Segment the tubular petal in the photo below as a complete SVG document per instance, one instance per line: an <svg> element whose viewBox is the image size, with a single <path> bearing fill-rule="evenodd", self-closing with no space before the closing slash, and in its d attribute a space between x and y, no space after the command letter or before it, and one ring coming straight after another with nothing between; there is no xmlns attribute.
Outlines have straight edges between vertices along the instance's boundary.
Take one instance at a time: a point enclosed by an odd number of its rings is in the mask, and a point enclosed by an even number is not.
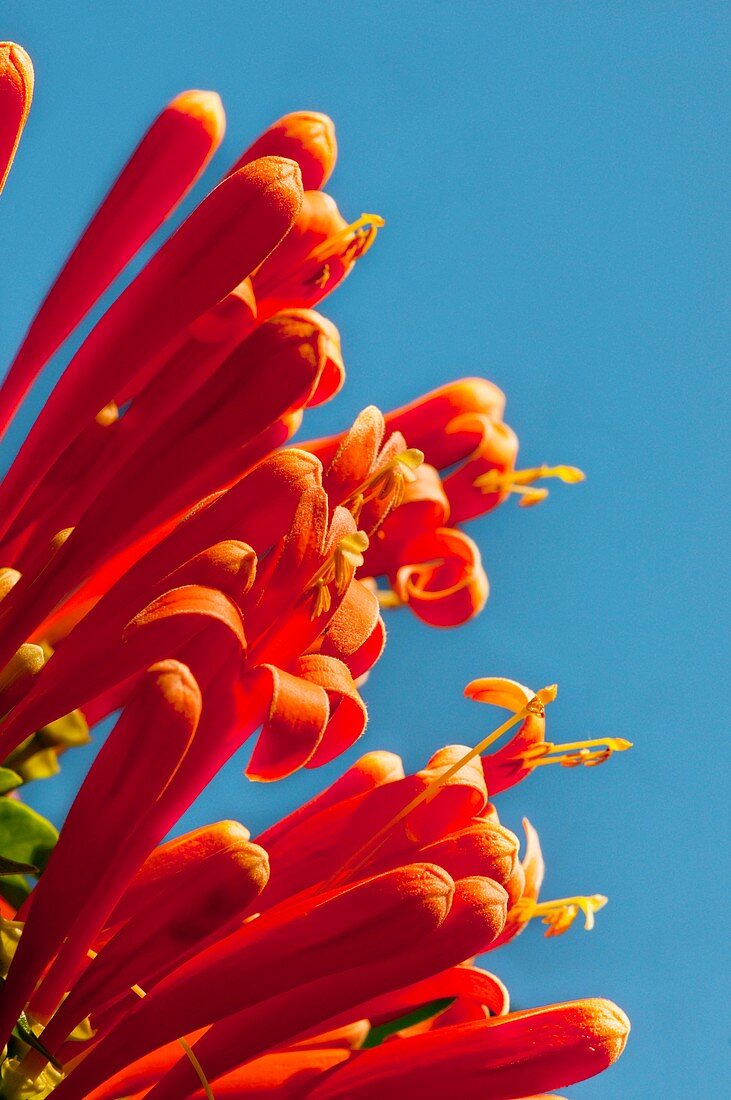
<svg viewBox="0 0 731 1100"><path fill-rule="evenodd" d="M418 618L433 626L450 627L466 622L482 610L488 598L489 586L476 543L460 531L448 528L440 528L406 544L399 555L408 563L399 567L394 578L394 590L401 601L409 605Z"/></svg>
<svg viewBox="0 0 731 1100"><path fill-rule="evenodd" d="M0 435L41 368L134 255L182 200L220 144L225 128L225 117L219 96L213 92L193 90L178 94L155 120L128 161L67 260L38 311L0 391Z"/></svg>
<svg viewBox="0 0 731 1100"><path fill-rule="evenodd" d="M353 950L352 959L364 957L368 960L340 973L324 976L213 1026L195 1046L196 1053L211 1080L274 1045L362 1018L361 1006L377 995L423 979L437 969L449 967L471 952L472 945L487 940L501 927L504 920L505 896L499 887L484 887L483 880L469 879L455 884L453 899L448 913L433 923L431 932L423 933L423 924L414 927L413 936L393 954L364 956ZM181 1064L150 1095L150 1100L180 1100L190 1076L189 1068Z"/></svg>
<svg viewBox="0 0 731 1100"><path fill-rule="evenodd" d="M485 379L476 377L462 379L448 384L426 394L407 405L387 413L385 418L387 429L400 431L412 446L418 447L424 452L426 461L439 469L450 466L474 451L481 441L483 430L482 422L476 419L470 420L470 415L476 415L494 421L501 420L505 405L505 396L496 386Z"/></svg>
<svg viewBox="0 0 731 1100"><path fill-rule="evenodd" d="M175 1037L255 1005L260 1029L272 1025L260 1001L274 1002L278 995L332 975L332 981L342 984L350 957L398 957L399 949L423 936L442 921L450 906L454 888L452 880L439 868L417 864L373 879L323 900L317 908L305 901L306 922L298 919L297 907L284 907L281 913L266 915L189 961L152 991L109 1037L105 1038L58 1088L59 1100L79 1100L111 1073ZM254 1029L248 1034L242 1029L239 1050L257 1039ZM207 1061L196 1052L207 1073Z"/></svg>
<svg viewBox="0 0 731 1100"><path fill-rule="evenodd" d="M201 501L171 530L162 532L151 547L142 541L114 559L75 594L69 604L79 603L83 611L100 602L84 625L84 631L107 637L111 627L120 630L139 608L142 601L151 599L160 592L159 583L176 568L220 540L239 538L251 545L259 559L286 534L301 497L319 486L321 475L320 463L305 452L290 449L269 457L232 487ZM40 611L22 593L10 622L21 619L18 633L29 633L72 586L75 577L87 575L91 565L97 562L97 546L91 538L80 547L65 543L69 559L53 580L46 576L42 592L38 596ZM108 596L99 602L99 597L108 590ZM71 557L71 549L76 549L76 557Z"/></svg>
<svg viewBox="0 0 731 1100"><path fill-rule="evenodd" d="M161 837L146 829L145 814L136 808L151 805L169 782L190 743L199 719L201 702L199 688L186 666L167 660L151 668L97 758L72 807L47 868L33 894L31 910L4 989L0 1017L0 1034L8 1035L42 971L65 938L65 956L73 963L82 955L122 893L126 883ZM151 721L152 735L139 741L139 728ZM124 856L109 862L109 851L119 851L125 838ZM50 1012L56 1007L56 1000L51 996ZM130 833L129 821L137 821ZM58 998L67 986L61 984ZM80 910L78 898L85 899Z"/></svg>
<svg viewBox="0 0 731 1100"><path fill-rule="evenodd" d="M318 813L337 803L363 793L376 787L405 778L402 761L397 755L386 751L377 751L366 754L353 764L343 775L327 788L257 837L257 841L268 850L281 838L289 835L293 829Z"/></svg>
<svg viewBox="0 0 731 1100"><path fill-rule="evenodd" d="M489 792L491 797L514 785L530 774L530 769L523 761L521 753L545 741L545 714L529 712L515 734L503 745L495 751L483 757L483 766ZM476 701L504 707L516 714L524 708L534 694L529 688L505 678L484 678L470 682L465 689L465 696Z"/></svg>
<svg viewBox="0 0 731 1100"><path fill-rule="evenodd" d="M34 85L34 74L31 59L22 47L12 42L0 42L0 193L3 188L15 155L30 108Z"/></svg>
<svg viewBox="0 0 731 1100"><path fill-rule="evenodd" d="M103 946L57 1011L44 1031L44 1045L54 1053L78 1023L93 1011L95 1025L109 1029L109 1008L113 1019L125 1013L124 999L134 985L139 984L148 992L160 980L192 956L234 929L249 905L265 886L269 870L266 852L253 843L244 843L218 851L179 872L163 894L157 896L133 920L128 922Z"/></svg>
<svg viewBox="0 0 731 1100"><path fill-rule="evenodd" d="M402 1100L407 1087L414 1095L437 1098L454 1087L455 1066L459 1066L460 1098L479 1100L489 1094L491 1100L505 1100L541 1090L573 1084L597 1074L617 1060L623 1050L630 1024L623 1012L610 1002L596 999L563 1004L512 1014L502 1018L433 1031L351 1055L350 1061L310 1092L311 1100L365 1100L376 1095L385 1100Z"/></svg>
<svg viewBox="0 0 731 1100"><path fill-rule="evenodd" d="M286 157L295 161L300 165L304 190L317 190L327 182L335 165L337 150L334 124L328 116L319 112L299 111L285 115L264 131L233 165L229 172L234 172L259 157L273 155Z"/></svg>
<svg viewBox="0 0 731 1100"><path fill-rule="evenodd" d="M377 215L365 215L350 225L344 220L331 196L317 190L307 190L304 194L303 205L289 235L253 275L252 280L260 317L268 317L287 307L311 307L317 304L349 274L358 258L367 251L383 221Z"/></svg>
<svg viewBox="0 0 731 1100"><path fill-rule="evenodd" d="M0 502L5 530L34 488L70 440L69 424L84 426L142 366L184 328L233 289L266 256L289 229L302 201L299 169L293 162L267 157L228 177L203 201L110 308L75 355L28 436L0 490Z"/></svg>
<svg viewBox="0 0 731 1100"><path fill-rule="evenodd" d="M153 850L132 880L109 919L109 926L114 926L134 917L156 897L175 884L177 876L193 870L199 861L204 861L220 853L238 849L251 839L249 830L236 821L223 821L204 826L164 843Z"/></svg>
<svg viewBox="0 0 731 1100"><path fill-rule="evenodd" d="M218 591L193 584L165 593L142 610L126 627L111 660L109 651L100 650L93 636L76 636L59 649L36 679L33 687L11 713L0 730L0 752L5 755L34 730L113 689L122 689L122 699L132 684L149 665L168 656L178 656L193 665L197 680L202 684L216 672L216 662L229 647L241 652L246 644L239 612L230 599ZM120 704L116 699L110 709Z"/></svg>
<svg viewBox="0 0 731 1100"><path fill-rule="evenodd" d="M265 699L270 699L266 710L267 716L246 770L247 776L251 779L272 781L293 773L311 758L324 733L329 717L328 693L319 685L269 665L262 665L247 679L247 686L256 695L261 695L261 706L265 708Z"/></svg>
<svg viewBox="0 0 731 1100"><path fill-rule="evenodd" d="M279 1100L300 1100L306 1096L315 1081L324 1073L348 1059L349 1051L339 1047L314 1047L306 1049L291 1049L264 1056L219 1078L216 1082L214 1095L217 1100L270 1100L275 1097ZM180 1046L176 1043L149 1056L92 1092L88 1100L118 1100L122 1096L131 1100L141 1100L143 1093L135 1091L141 1087L148 1090L182 1057ZM188 1100L205 1100L205 1094L200 1090L187 1093Z"/></svg>

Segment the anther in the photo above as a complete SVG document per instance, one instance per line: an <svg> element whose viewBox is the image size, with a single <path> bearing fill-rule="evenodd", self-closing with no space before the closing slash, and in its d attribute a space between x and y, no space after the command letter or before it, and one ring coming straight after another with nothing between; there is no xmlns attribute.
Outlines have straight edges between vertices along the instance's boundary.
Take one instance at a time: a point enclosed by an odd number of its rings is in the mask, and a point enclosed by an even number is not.
<svg viewBox="0 0 731 1100"><path fill-rule="evenodd" d="M544 478L554 477L567 484L577 483L585 479L585 473L576 467L564 465L552 467L544 464L538 467L521 470L502 471L497 469L488 471L475 479L474 486L486 493L514 493L520 496L520 506L527 507L537 504L548 496L548 489L541 487L534 487L535 482Z"/></svg>
<svg viewBox="0 0 731 1100"><path fill-rule="evenodd" d="M423 803L429 803L436 797L442 787L468 763L483 752L513 727L521 722L531 713L536 713L534 708L538 706L542 714L544 706L556 699L557 689L556 685L550 685L539 691L526 702L525 706L489 734L473 748L469 750L455 763L438 776L388 822L368 841L354 855L326 884L326 888L330 888L348 875L360 870L380 849L393 829Z"/></svg>
<svg viewBox="0 0 731 1100"><path fill-rule="evenodd" d="M608 897L598 894L588 896L579 896L556 899L544 902L538 902L528 898L521 898L512 908L507 917L524 923L539 916L548 928L547 937L561 935L571 927L580 911L584 914L584 928L588 931L594 928L595 920L595 913L607 905Z"/></svg>
<svg viewBox="0 0 731 1100"><path fill-rule="evenodd" d="M557 744L545 742L535 745L525 751L519 758L526 768L533 768L550 764L559 764L564 767L597 766L605 762L616 752L625 751L633 747L631 742L625 739L608 737L598 739Z"/></svg>
<svg viewBox="0 0 731 1100"><path fill-rule="evenodd" d="M321 262L325 263L329 259L339 256L347 262L357 259L364 255L372 245L379 229L385 225L385 221L379 215L364 213L355 221L329 237L314 249L307 258L308 261Z"/></svg>
<svg viewBox="0 0 731 1100"><path fill-rule="evenodd" d="M375 472L353 493L343 502L343 506L349 509L357 521L365 503L374 499L391 501L392 507L397 507L403 500L405 485L414 480L415 472L424 461L424 453L416 448L408 448L395 457Z"/></svg>
<svg viewBox="0 0 731 1100"><path fill-rule="evenodd" d="M315 575L310 586L315 591L315 601L311 617L315 618L329 611L332 603L332 595L328 586L333 582L339 596L344 594L356 569L364 563L363 556L369 545L368 535L362 531L357 531L343 537Z"/></svg>

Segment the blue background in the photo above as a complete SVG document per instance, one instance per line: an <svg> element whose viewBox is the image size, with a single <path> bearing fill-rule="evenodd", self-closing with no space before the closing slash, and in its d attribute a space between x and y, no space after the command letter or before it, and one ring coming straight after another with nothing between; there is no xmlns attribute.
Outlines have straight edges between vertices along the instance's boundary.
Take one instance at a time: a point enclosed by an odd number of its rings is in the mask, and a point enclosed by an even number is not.
<svg viewBox="0 0 731 1100"><path fill-rule="evenodd" d="M522 438L522 464L567 461L589 472L582 487L557 487L546 504L525 513L511 504L474 526L493 589L482 618L448 635L420 626L405 611L392 615L388 650L366 689L372 720L362 748L388 746L416 768L443 742L475 742L493 723L493 714L460 698L464 683L477 675L507 675L535 687L558 680L561 695L548 716L554 741L611 733L634 740L636 749L600 769L545 769L498 801L502 816L515 828L524 812L540 829L548 864L545 897L600 891L611 896L594 932L545 941L538 926L489 961L508 982L518 1007L587 995L611 996L628 1011L635 1027L624 1058L609 1074L567 1091L578 1098L719 1096L728 1084L727 978L722 956L729 929L723 834L727 823L727 699L720 673L724 651L722 527L728 472L722 369L728 334L723 305L728 220L721 189L728 158L720 120L728 100L728 8L725 4L395 3L81 2L59 4L3 0L0 36L24 43L36 64L36 100L0 209L0 357L8 363L43 290L147 123L171 96L186 87L215 87L223 97L230 125L212 177L268 122L295 107L322 108L337 121L341 158L330 188L349 217L373 209L388 219L377 245L324 309L341 327L349 380L337 403L310 418L309 434L341 427L368 402L391 407L454 376L483 372L508 392L508 419ZM237 815L255 830L321 786L327 776L311 772L271 788L246 785L238 759L216 782L184 824ZM30 800L58 819L58 783L36 785ZM75 784L89 761L82 750L64 758L64 775ZM45 379L23 416L23 431L49 386Z"/></svg>

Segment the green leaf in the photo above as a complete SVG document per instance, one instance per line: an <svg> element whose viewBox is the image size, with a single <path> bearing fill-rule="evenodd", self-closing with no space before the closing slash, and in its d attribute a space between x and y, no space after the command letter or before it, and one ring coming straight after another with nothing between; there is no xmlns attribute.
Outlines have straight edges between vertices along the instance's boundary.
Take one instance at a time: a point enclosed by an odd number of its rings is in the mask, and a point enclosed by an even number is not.
<svg viewBox="0 0 731 1100"><path fill-rule="evenodd" d="M0 798L0 852L5 859L32 866L42 871L45 866L58 838L58 833L52 824L25 804L10 798ZM13 904L18 904L28 892L27 884L21 876L14 875L1 879L0 892Z"/></svg>
<svg viewBox="0 0 731 1100"><path fill-rule="evenodd" d="M13 1030L11 1034L38 1052L57 1069L61 1069L62 1067L34 1033L28 1024L24 1013L21 1013L20 1019Z"/></svg>
<svg viewBox="0 0 731 1100"><path fill-rule="evenodd" d="M6 875L0 879L0 895L13 906L17 911L30 894L30 886L27 879L22 874Z"/></svg>
<svg viewBox="0 0 731 1100"><path fill-rule="evenodd" d="M8 768L0 767L0 795L3 795L21 785L23 781L21 777L15 772Z"/></svg>
<svg viewBox="0 0 731 1100"><path fill-rule="evenodd" d="M363 1044L363 1049L381 1045L391 1035L403 1029L414 1025L435 1016L446 1009L454 1002L455 998L448 997L436 1000L421 1006L406 1014L394 1020L372 1027Z"/></svg>
<svg viewBox="0 0 731 1100"><path fill-rule="evenodd" d="M88 727L83 715L80 711L74 711L41 728L25 740L7 757L5 764L16 772L24 782L47 778L58 773L59 769L58 757L69 748L88 743L90 739Z"/></svg>
<svg viewBox="0 0 731 1100"><path fill-rule="evenodd" d="M6 876L18 874L26 874L39 875L39 869L34 865L20 862L6 857L0 854L0 876Z"/></svg>

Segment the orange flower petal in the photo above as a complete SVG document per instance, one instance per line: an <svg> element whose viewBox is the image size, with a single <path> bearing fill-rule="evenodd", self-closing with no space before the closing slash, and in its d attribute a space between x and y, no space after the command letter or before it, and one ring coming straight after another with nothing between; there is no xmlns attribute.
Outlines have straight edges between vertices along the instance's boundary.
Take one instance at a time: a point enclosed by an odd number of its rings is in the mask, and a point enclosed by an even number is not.
<svg viewBox="0 0 731 1100"><path fill-rule="evenodd" d="M384 1100L401 1100L406 1088L423 1097L440 1097L454 1086L456 1065L458 1069L460 1097L471 1100L489 1095L492 1100L506 1100L539 1090L573 1084L599 1073L617 1060L624 1048L630 1024L623 1012L609 1001L594 999L544 1007L481 1022L459 1025L388 1043L369 1051L352 1053L350 1061L310 1092L311 1100L365 1100L377 1095Z"/></svg>
<svg viewBox="0 0 731 1100"><path fill-rule="evenodd" d="M59 1087L59 1100L80 1100L109 1075L167 1041L213 1021L223 1020L233 1012L240 1018L246 1006L254 1006L256 1026L240 1030L235 1052L228 1038L231 1020L224 1023L224 1056L234 1062L212 1072L217 1076L255 1054L264 1034L278 1018L283 1040L291 1027L289 1015L271 1014L278 998L288 1000L287 991L307 990L310 984L329 980L348 991L347 968L351 958L399 959L399 949L424 939L446 917L454 890L453 881L439 868L416 864L368 880L348 890L324 898L319 905L286 906L279 912L266 914L188 962L157 986L110 1035L100 1042ZM174 1071L165 1078L161 1094L169 1098L181 1096ZM322 1011L327 1002L315 1002L312 1009ZM203 1053L200 1063L210 1068L209 1058ZM191 1067L180 1067L184 1076Z"/></svg>
<svg viewBox="0 0 731 1100"><path fill-rule="evenodd" d="M228 177L203 201L109 309L75 355L30 432L0 489L0 508L4 533L27 498L66 446L128 380L184 328L232 290L261 261L289 229L302 201L298 166L289 161L266 157Z"/></svg>
<svg viewBox="0 0 731 1100"><path fill-rule="evenodd" d="M140 808L151 806L169 781L191 741L200 716L201 700L199 688L188 669L174 660L153 666L144 676L139 688L102 748L76 798L44 874L33 893L32 906L4 988L0 1018L0 1034L8 1035L43 969L65 939L65 945L52 971L61 984L54 980L48 1011L53 1011L67 985L62 982L73 971L132 876L162 835L151 832ZM146 727L151 736L140 738L141 728ZM110 863L109 852L118 853Z"/></svg>
<svg viewBox="0 0 731 1100"><path fill-rule="evenodd" d="M12 42L0 42L0 193L3 188L15 155L30 108L34 84L34 74L31 59L23 48Z"/></svg>
<svg viewBox="0 0 731 1100"><path fill-rule="evenodd" d="M128 161L67 260L36 315L0 391L0 436L43 365L81 320L123 268L183 198L203 170L223 138L225 117L219 96L213 92L194 90L181 93L157 117Z"/></svg>
<svg viewBox="0 0 731 1100"><path fill-rule="evenodd" d="M327 182L335 165L337 150L334 124L326 114L309 111L298 111L283 116L262 133L234 164L230 171L235 171L259 157L272 155L286 157L298 162L302 174L303 186L306 190L317 190Z"/></svg>
<svg viewBox="0 0 731 1100"><path fill-rule="evenodd" d="M46 1048L55 1053L78 1023L93 1011L96 1028L105 1031L130 1008L131 986L139 985L147 991L193 955L238 926L247 908L266 884L269 870L267 853L256 845L245 841L213 853L206 858L181 869L164 892L155 897L133 920L128 922L102 947L52 1018L44 1031Z"/></svg>
<svg viewBox="0 0 731 1100"><path fill-rule="evenodd" d="M524 766L521 755L526 750L545 741L545 715L529 713L509 740L494 752L483 756L483 764L488 790L491 797L514 785L530 774L530 769ZM483 678L471 682L465 689L465 696L479 702L491 703L516 713L524 708L534 694L529 688L505 678Z"/></svg>
<svg viewBox="0 0 731 1100"><path fill-rule="evenodd" d="M467 965L459 965L406 987L373 999L362 1007L373 1026L399 1017L422 1005L448 997L458 997L489 1008L492 1015L501 1016L509 1012L509 994L503 983L492 974L478 967Z"/></svg>
<svg viewBox="0 0 731 1100"><path fill-rule="evenodd" d="M482 610L488 597L489 586L476 543L460 531L450 528L439 528L406 544L401 552L401 557L407 564L400 565L394 579L394 589L401 600L408 605L417 617L432 626L451 627L467 621Z"/></svg>
<svg viewBox="0 0 731 1100"><path fill-rule="evenodd" d="M505 896L503 891L486 880L468 879L455 884L450 911L425 935L423 915L413 929L413 935L392 954L376 949L367 954L359 953L354 944L351 959L367 959L340 974L326 975L214 1025L196 1044L196 1053L212 1081L249 1057L297 1036L314 1034L324 1026L335 1027L362 1017L361 1005L383 992L424 979L434 971L452 966L470 952L471 946L495 935L504 922ZM191 1078L190 1067L181 1065L150 1093L150 1100L177 1100ZM400 937L405 930L400 920L393 920ZM368 882L386 881L387 875ZM359 894L350 891L354 901Z"/></svg>
<svg viewBox="0 0 731 1100"><path fill-rule="evenodd" d="M191 585L164 594L139 613L126 627L120 643L109 649L99 648L98 639L80 632L72 636L53 656L36 679L33 686L0 728L0 754L5 756L33 731L114 688L123 688L122 700L148 665L169 656L175 656L191 665L201 688L216 670L223 651L229 646L242 653L246 643L239 612L229 598L212 589ZM121 701L113 697L110 710Z"/></svg>
<svg viewBox="0 0 731 1100"><path fill-rule="evenodd" d="M109 926L115 926L133 918L155 898L165 892L178 875L194 870L198 863L230 849L240 849L250 838L249 830L236 821L222 821L206 825L161 844L152 851L132 880L109 919Z"/></svg>
<svg viewBox="0 0 731 1100"><path fill-rule="evenodd" d="M418 398L409 404L387 413L385 419L388 431L400 431L411 445L423 451L427 462L439 469L443 469L468 456L480 445L483 431L479 420L469 418L472 414L496 421L501 420L505 405L505 396L497 387L485 379L474 377L451 382Z"/></svg>
<svg viewBox="0 0 731 1100"><path fill-rule="evenodd" d="M308 761L306 766L310 768L321 766L350 748L365 730L367 719L366 709L354 683L350 672L344 663L332 657L312 654L303 656L298 663L298 669L301 674L327 691L330 704L330 716L322 737Z"/></svg>
<svg viewBox="0 0 731 1100"><path fill-rule="evenodd" d="M279 779L296 771L310 759L324 733L329 717L328 695L322 687L270 665L262 665L244 681L242 690L256 694L265 693L270 699L267 716L246 769L249 779L264 780Z"/></svg>
<svg viewBox="0 0 731 1100"><path fill-rule="evenodd" d="M356 680L370 669L382 653L385 643L385 630L380 614L377 598L367 587L356 579L350 584L343 601L330 622L319 651L324 656L335 657L347 666L353 679Z"/></svg>
<svg viewBox="0 0 731 1100"><path fill-rule="evenodd" d="M281 839L292 835L296 828L330 807L380 786L404 778L403 762L396 754L381 750L366 754L354 763L346 772L327 788L268 829L256 839L268 850Z"/></svg>

